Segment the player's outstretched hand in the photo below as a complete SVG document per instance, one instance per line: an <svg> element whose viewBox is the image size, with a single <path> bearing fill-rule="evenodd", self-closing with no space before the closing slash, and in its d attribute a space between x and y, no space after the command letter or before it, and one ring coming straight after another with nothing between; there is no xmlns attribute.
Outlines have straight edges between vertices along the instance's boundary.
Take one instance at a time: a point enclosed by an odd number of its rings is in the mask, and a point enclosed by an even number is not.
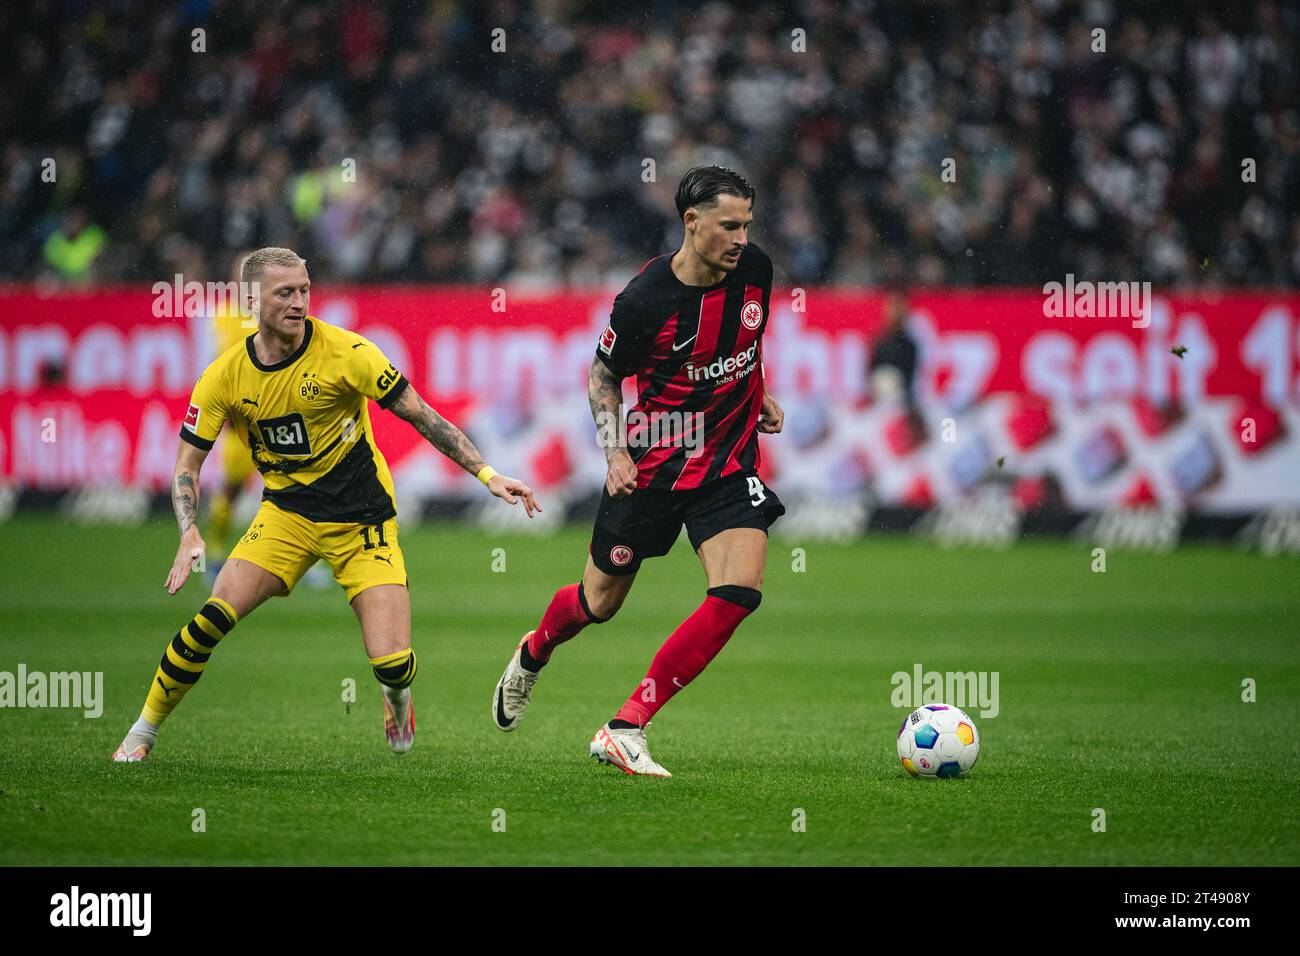
<svg viewBox="0 0 1300 956"><path fill-rule="evenodd" d="M175 560L164 583L170 595L176 594L186 582L196 560L204 554L205 545L197 530L192 527L182 538Z"/></svg>
<svg viewBox="0 0 1300 956"><path fill-rule="evenodd" d="M606 481L606 488L611 497L618 497L631 494L636 491L637 484L638 470L630 455L623 450L610 457Z"/></svg>
<svg viewBox="0 0 1300 956"><path fill-rule="evenodd" d="M780 433L783 427L784 411L770 395L765 395L762 402L760 419L758 425L758 431L764 433Z"/></svg>
<svg viewBox="0 0 1300 956"><path fill-rule="evenodd" d="M529 519L533 517L534 512L540 513L542 509L537 502L533 491L523 481L499 474L494 476L488 481L487 486L491 493L512 505L522 499Z"/></svg>

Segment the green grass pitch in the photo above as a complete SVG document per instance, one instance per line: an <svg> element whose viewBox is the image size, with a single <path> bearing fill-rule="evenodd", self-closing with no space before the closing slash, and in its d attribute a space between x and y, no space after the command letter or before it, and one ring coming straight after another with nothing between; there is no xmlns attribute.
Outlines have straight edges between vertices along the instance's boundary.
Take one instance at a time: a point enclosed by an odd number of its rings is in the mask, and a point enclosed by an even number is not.
<svg viewBox="0 0 1300 956"><path fill-rule="evenodd" d="M104 671L105 707L99 720L71 710L0 709L0 863L78 865L411 864L1294 865L1300 862L1297 742L1300 738L1297 559L1264 558L1225 548L1192 547L1163 557L1111 551L1106 573L1091 573L1089 548L1063 542L1030 542L1010 551L945 550L904 538L875 538L844 546L806 542L806 571L792 571L791 542L772 542L763 604L704 675L655 719L649 742L673 780L630 778L586 757L587 741L638 683L661 640L703 598L703 574L685 542L645 567L620 616L559 649L518 732L502 736L489 723L490 693L520 633L534 625L555 588L576 579L586 554L585 528L540 540L430 524L404 533L418 657L416 749L402 758L387 751L378 696L352 615L337 588L274 600L241 623L164 729L148 763L112 766L107 758L137 714L164 644L208 594L197 575L175 599L161 589L177 538L162 517L139 529L76 528L51 517L23 515L0 527L4 564L0 622L0 671ZM926 670L999 672L1000 714L981 721L982 755L968 779L932 782L907 778L894 751L901 711L891 705L891 675L921 663ZM340 691L345 677L357 680L359 701L346 713ZM1243 678L1257 682L1258 702L1242 702ZM505 548L506 573L493 573L493 548ZM192 832L193 809L205 810L206 832ZM1106 832L1093 832L1094 808L1106 811ZM806 812L806 832L794 832L796 808Z"/></svg>

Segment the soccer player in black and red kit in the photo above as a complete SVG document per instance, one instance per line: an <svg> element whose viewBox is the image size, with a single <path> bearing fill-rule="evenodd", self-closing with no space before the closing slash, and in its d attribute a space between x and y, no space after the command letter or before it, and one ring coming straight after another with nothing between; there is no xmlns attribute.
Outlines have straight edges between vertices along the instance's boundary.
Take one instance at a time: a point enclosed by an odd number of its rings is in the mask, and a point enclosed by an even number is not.
<svg viewBox="0 0 1300 956"><path fill-rule="evenodd" d="M755 191L738 173L712 165L690 169L677 187L676 204L685 229L679 251L652 259L614 300L610 321L600 337L589 377L589 398L609 467L582 581L558 589L536 628L524 635L495 690L491 708L497 729L512 732L528 707L535 682L556 647L590 624L608 621L623 603L643 559L668 553L684 525L707 576L707 599L664 641L641 684L590 743L590 754L631 774L670 776L648 753L644 729L657 711L704 670L745 618L760 606L768 528L786 509L759 477L759 432L780 432L784 413L766 391L762 369L762 336L768 320L773 266L768 256L748 240ZM639 398L625 430L618 428L622 379L635 374Z"/></svg>

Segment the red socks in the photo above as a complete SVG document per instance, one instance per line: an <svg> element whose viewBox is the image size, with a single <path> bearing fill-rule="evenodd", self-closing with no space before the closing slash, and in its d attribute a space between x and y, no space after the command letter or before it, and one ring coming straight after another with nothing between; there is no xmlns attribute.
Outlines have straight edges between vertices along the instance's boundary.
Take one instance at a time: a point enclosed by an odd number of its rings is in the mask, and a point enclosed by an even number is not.
<svg viewBox="0 0 1300 956"><path fill-rule="evenodd" d="M761 600L761 593L755 589L731 585L707 589L708 597L669 637L657 652L646 678L618 712L615 719L644 727L663 705L701 673L713 658L718 654L747 615L757 608Z"/></svg>
<svg viewBox="0 0 1300 956"><path fill-rule="evenodd" d="M530 639L527 647L529 655L540 664L546 663L555 647L575 636L590 623L600 623L606 619L593 616L586 604L581 582L558 589Z"/></svg>
<svg viewBox="0 0 1300 956"><path fill-rule="evenodd" d="M699 675L722 649L740 624L761 603L761 593L756 589L732 585L709 588L705 600L667 639L656 654L646 677L624 704L613 719L644 727L664 704ZM545 664L556 646L574 637L587 625L606 620L592 615L587 605L581 583L564 586L556 591L540 622L527 643L525 666Z"/></svg>

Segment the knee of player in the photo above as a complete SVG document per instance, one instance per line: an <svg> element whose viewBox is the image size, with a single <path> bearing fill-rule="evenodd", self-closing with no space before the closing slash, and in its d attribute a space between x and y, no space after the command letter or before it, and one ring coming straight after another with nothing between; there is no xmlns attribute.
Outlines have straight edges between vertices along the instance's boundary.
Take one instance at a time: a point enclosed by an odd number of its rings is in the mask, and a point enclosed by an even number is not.
<svg viewBox="0 0 1300 956"><path fill-rule="evenodd" d="M728 584L709 588L707 592L708 596L722 600L743 610L746 615L750 614L757 610L762 600L762 593L758 588L741 585Z"/></svg>
<svg viewBox="0 0 1300 956"><path fill-rule="evenodd" d="M603 623L613 617L621 607L626 596L626 590L610 589L587 589L584 582L579 582L578 598L584 612L592 623Z"/></svg>
<svg viewBox="0 0 1300 956"><path fill-rule="evenodd" d="M609 620L617 614L623 603L624 595L604 593L598 593L591 595L587 595L584 604L584 609L592 623L603 623Z"/></svg>

